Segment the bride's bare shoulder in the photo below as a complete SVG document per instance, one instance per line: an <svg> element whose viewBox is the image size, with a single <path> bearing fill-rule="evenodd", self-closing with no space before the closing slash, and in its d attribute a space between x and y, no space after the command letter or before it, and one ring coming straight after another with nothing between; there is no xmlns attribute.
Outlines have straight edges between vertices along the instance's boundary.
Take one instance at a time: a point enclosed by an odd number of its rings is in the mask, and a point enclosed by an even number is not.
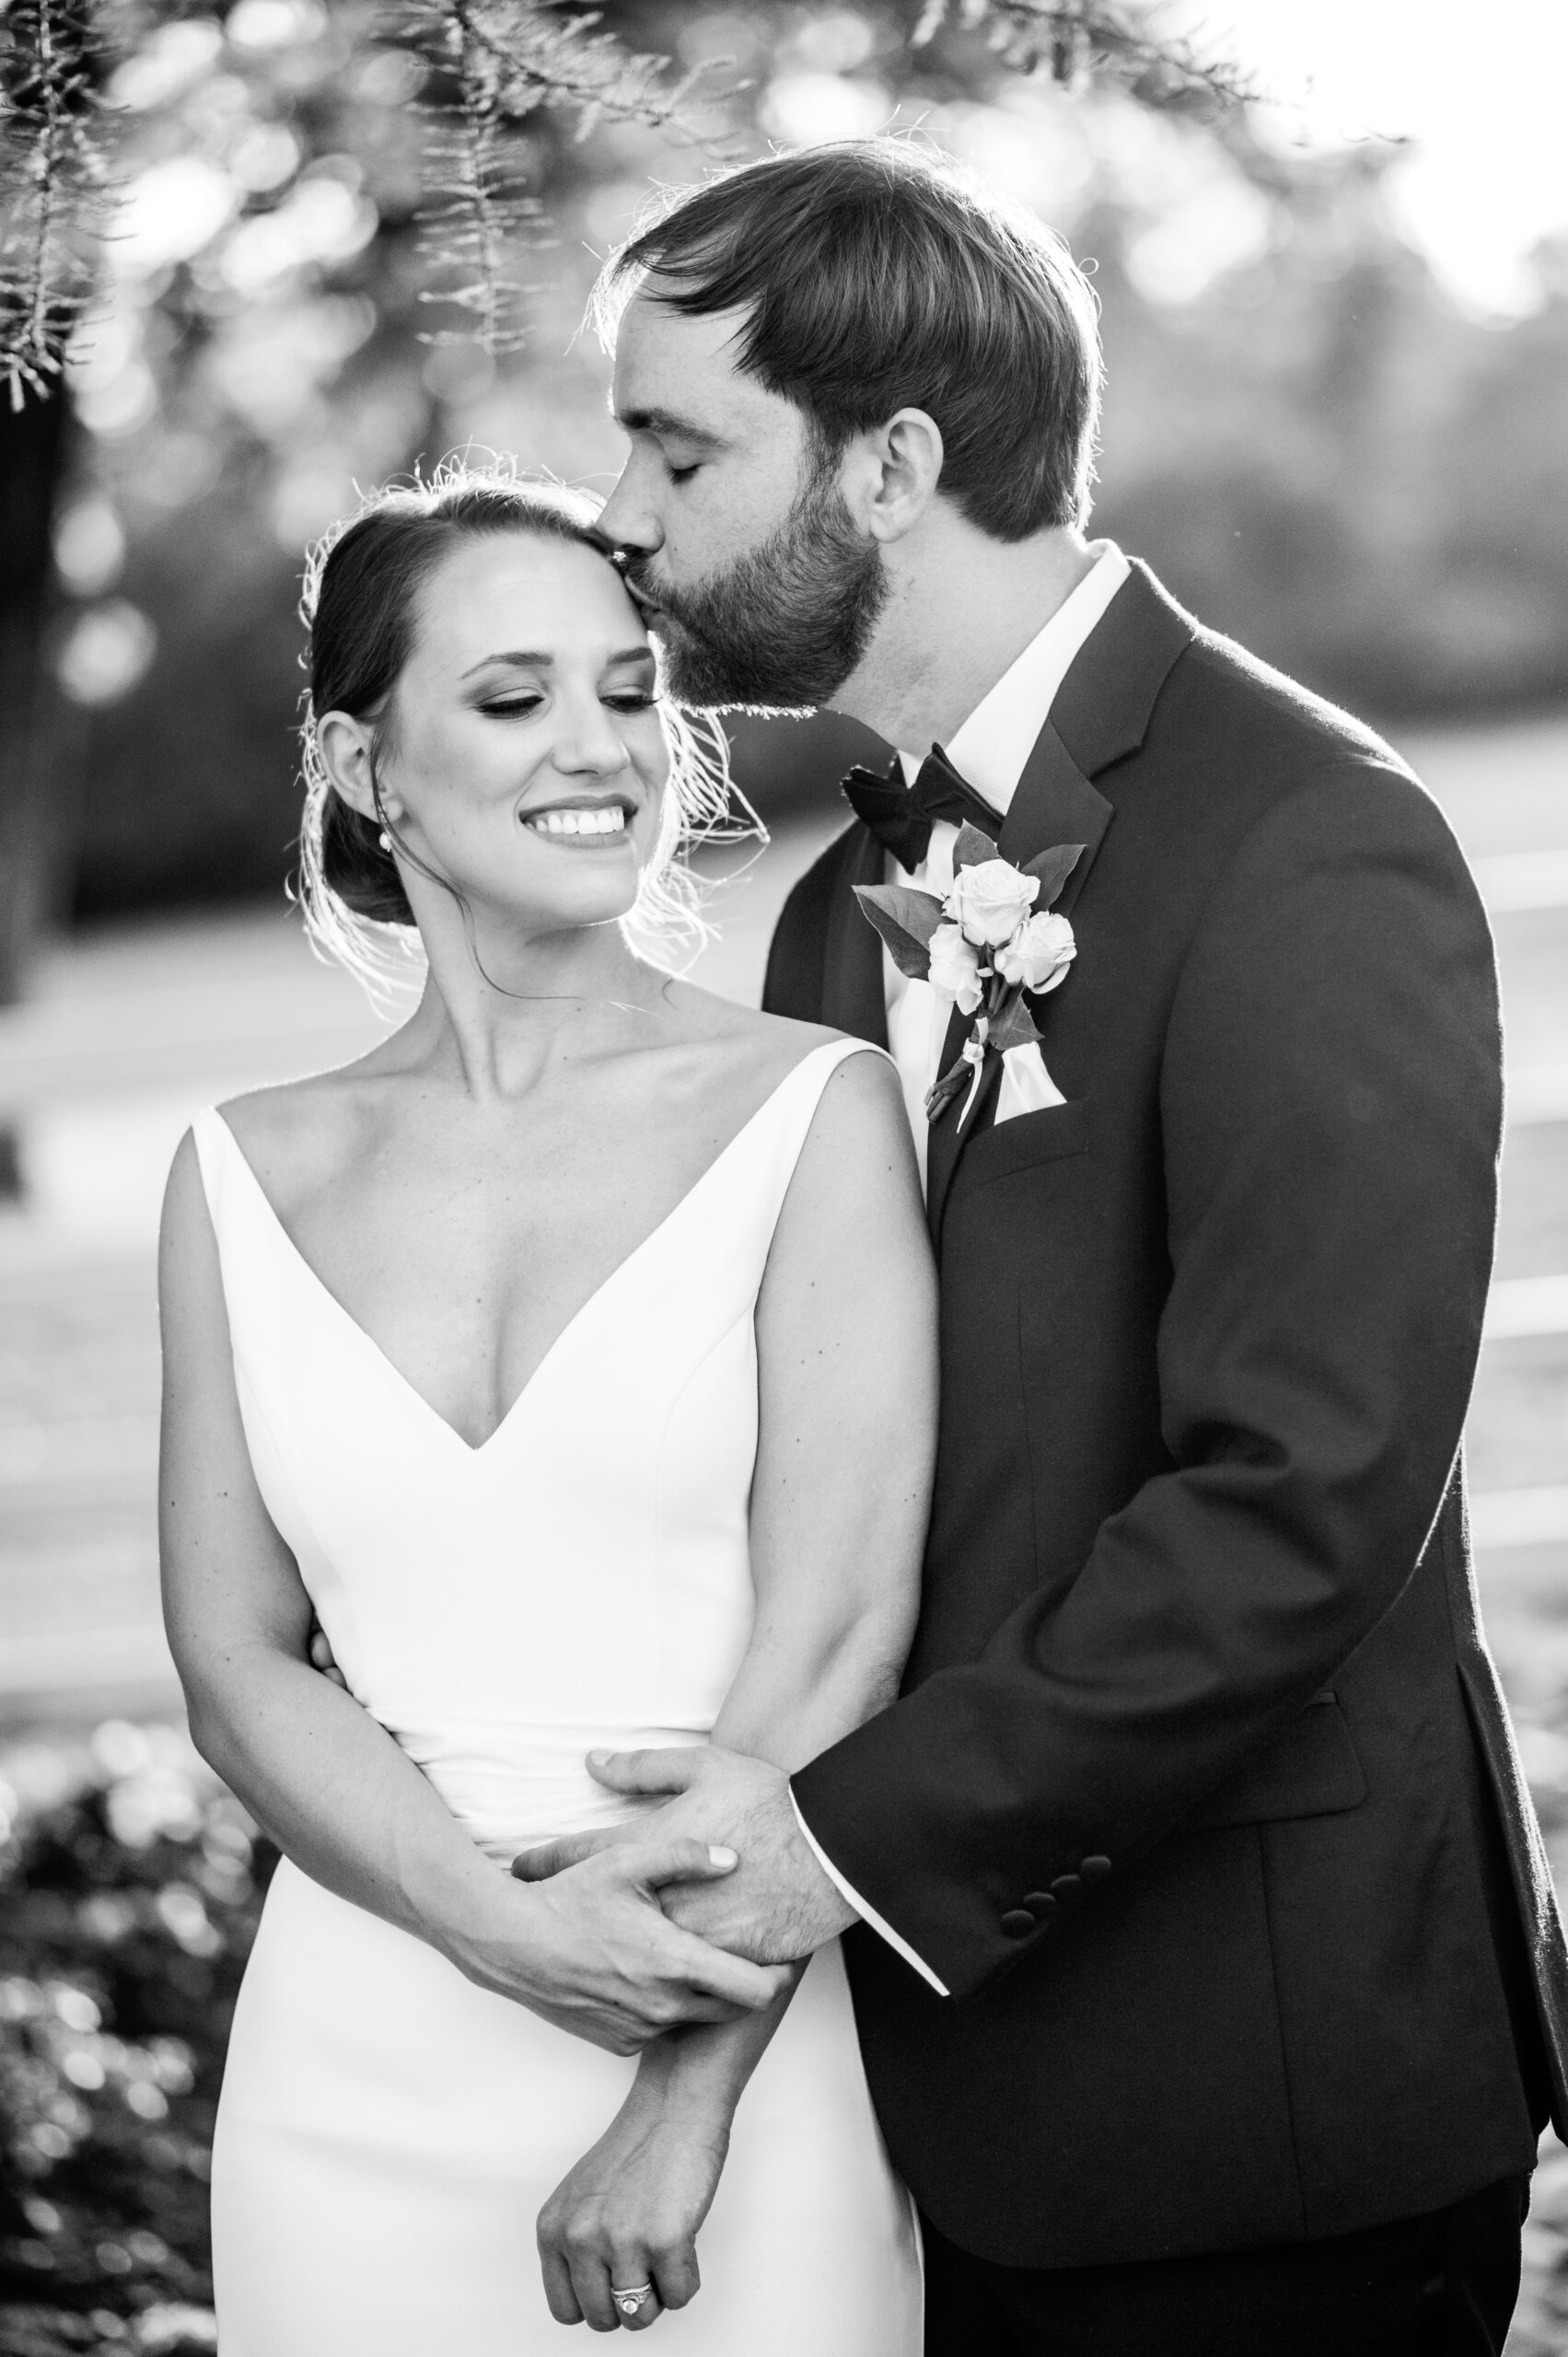
<svg viewBox="0 0 1568 2357"><path fill-rule="evenodd" d="M845 1055L830 1077L817 1127L833 1120L832 1108L844 1098L877 1105L901 1106L898 1079L889 1057L867 1041L826 1026L733 1007L725 1025L723 1044L732 1068L746 1075L751 1086L776 1087L796 1066L819 1049L837 1044L860 1051Z"/></svg>
<svg viewBox="0 0 1568 2357"><path fill-rule="evenodd" d="M848 1037L830 1027L771 1014L727 1000L691 983L679 985L694 1025L717 1045L731 1050L757 1063L772 1062L784 1071L817 1047Z"/></svg>
<svg viewBox="0 0 1568 2357"><path fill-rule="evenodd" d="M351 1067L253 1090L223 1102L217 1109L244 1156L270 1193L276 1189L289 1195L324 1182L350 1155L370 1113L368 1093L372 1086Z"/></svg>

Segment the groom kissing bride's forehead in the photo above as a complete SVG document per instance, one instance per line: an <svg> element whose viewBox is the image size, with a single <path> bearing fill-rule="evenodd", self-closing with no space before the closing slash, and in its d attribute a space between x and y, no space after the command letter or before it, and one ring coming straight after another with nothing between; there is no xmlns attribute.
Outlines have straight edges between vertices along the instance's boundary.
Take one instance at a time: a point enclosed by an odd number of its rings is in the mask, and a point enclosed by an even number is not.
<svg viewBox="0 0 1568 2357"><path fill-rule="evenodd" d="M932 2351L1492 2351L1511 2307L1527 2181L1549 2106L1562 2124L1566 1971L1547 1870L1474 1603L1460 1444L1491 1263L1501 1109L1493 956L1481 904L1442 815L1385 743L1188 616L1141 563L1084 537L1101 373L1092 295L1060 243L959 173L897 141L773 157L688 194L612 262L599 299L631 458L600 521L665 646L672 691L695 704L845 711L898 749L889 768L848 782L854 819L790 895L772 949L765 1004L891 1049L926 1171L944 1325L941 1437L921 1622L900 1699L759 1802L756 1763L691 1754L668 1822L735 1833L743 1864L724 1893L729 1945L789 1955L847 1922L857 2016L883 2131L924 2213ZM958 1055L973 1084L933 1089Z"/></svg>

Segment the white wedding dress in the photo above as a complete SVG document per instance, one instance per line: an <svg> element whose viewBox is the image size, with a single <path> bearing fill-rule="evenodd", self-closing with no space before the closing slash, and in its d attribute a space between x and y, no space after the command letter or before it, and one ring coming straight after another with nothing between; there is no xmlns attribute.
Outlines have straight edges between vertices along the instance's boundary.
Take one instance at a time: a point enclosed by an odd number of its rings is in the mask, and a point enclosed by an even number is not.
<svg viewBox="0 0 1568 2357"><path fill-rule="evenodd" d="M627 1812L586 1774L586 1750L704 1740L748 1643L752 1609L747 1522L759 1413L752 1313L778 1213L829 1074L860 1044L844 1040L808 1052L667 1217L575 1315L494 1435L473 1449L435 1412L329 1293L289 1240L221 1116L203 1114L194 1133L221 1261L243 1426L263 1501L294 1555L352 1692L390 1732L501 1871L520 1846ZM467 1980L430 1946L332 1895L285 1861L273 1879L238 2004L218 2116L213 2180L215 2271L223 2357L529 2357L572 2346L546 2307L534 2244L536 2212L615 2114L635 2070ZM698 2245L703 2290L653 2329L670 2357L911 2357L921 2348L920 2261L911 2202L891 2175L869 2104L837 1944L817 1955L739 2106L727 2166Z"/></svg>

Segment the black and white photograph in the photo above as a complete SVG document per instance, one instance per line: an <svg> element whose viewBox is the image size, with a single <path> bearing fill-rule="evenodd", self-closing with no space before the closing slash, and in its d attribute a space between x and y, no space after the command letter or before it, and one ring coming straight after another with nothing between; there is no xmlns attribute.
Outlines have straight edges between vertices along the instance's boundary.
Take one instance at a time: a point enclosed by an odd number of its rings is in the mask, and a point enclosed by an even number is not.
<svg viewBox="0 0 1568 2357"><path fill-rule="evenodd" d="M540 2357L627 2332L676 2357L1568 2357L1568 9L1376 0L3 0L0 27L0 2357Z"/></svg>

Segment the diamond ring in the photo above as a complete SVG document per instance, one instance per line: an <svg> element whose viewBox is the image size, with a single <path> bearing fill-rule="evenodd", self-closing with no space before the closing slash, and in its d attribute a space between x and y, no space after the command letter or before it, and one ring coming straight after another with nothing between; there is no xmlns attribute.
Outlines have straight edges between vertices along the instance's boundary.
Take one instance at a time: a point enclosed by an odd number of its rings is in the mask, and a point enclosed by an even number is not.
<svg viewBox="0 0 1568 2357"><path fill-rule="evenodd" d="M610 2287L612 2298L622 2316L635 2316L645 2301L653 2296L654 2287L650 2282L635 2287Z"/></svg>

